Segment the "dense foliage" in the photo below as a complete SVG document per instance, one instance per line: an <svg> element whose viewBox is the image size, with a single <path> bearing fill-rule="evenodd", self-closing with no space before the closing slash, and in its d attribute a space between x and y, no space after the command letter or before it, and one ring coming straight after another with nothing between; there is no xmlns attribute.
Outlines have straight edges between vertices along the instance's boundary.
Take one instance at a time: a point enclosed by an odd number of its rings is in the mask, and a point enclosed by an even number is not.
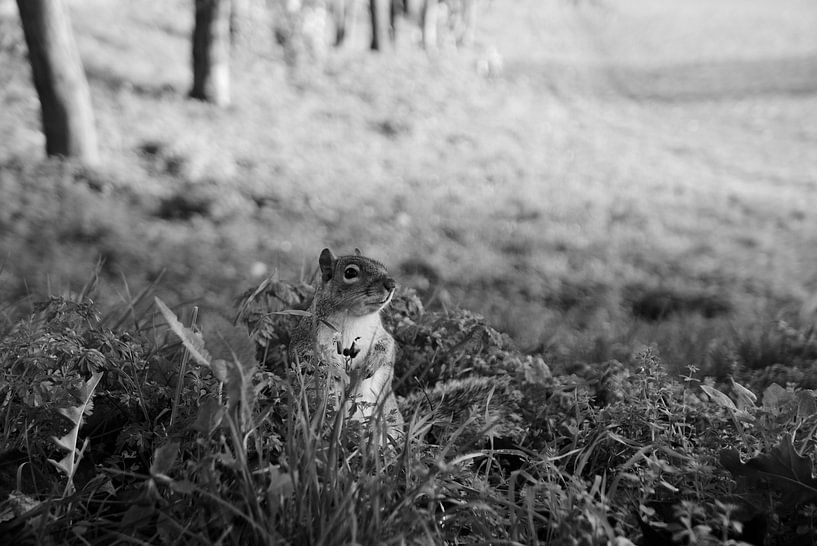
<svg viewBox="0 0 817 546"><path fill-rule="evenodd" d="M476 48L425 54L401 28L395 54L369 56L365 32L346 51L317 51L283 26L307 23L297 15L269 19L268 4L299 3L255 0L239 25L231 59L235 106L223 111L188 99L192 5L188 0L74 1L68 6L92 94L103 162L94 170L42 155L41 119L15 3L0 2L0 417L0 544L122 543L319 544L814 544L813 478L817 344L814 263L806 249L817 246L816 180L817 37L813 2L676 2L487 1ZM408 292L392 304L386 319L400 346L396 388L408 425L406 436L381 449L368 432L343 421L322 401L321 369L286 362L287 333L311 289L271 279L244 295L235 325L230 319L233 291L277 268L290 276L314 263L314 250L327 245L346 252L353 244L384 261L401 283L421 290L427 310ZM98 259L100 286L73 291ZM150 295L158 282L173 312Z"/></svg>
<svg viewBox="0 0 817 546"><path fill-rule="evenodd" d="M386 315L400 346L396 387L407 423L406 435L380 446L368 429L345 422L320 399L319 373L285 362L287 330L310 296L310 288L270 279L246 293L238 308L239 328L225 320L218 331L201 333L195 311L188 328L159 299L152 309L127 317L101 318L86 291L75 299L52 298L6 329L0 344L0 391L4 428L0 475L0 535L5 543L98 543L127 538L145 543L298 544L504 543L509 544L812 544L817 481L812 474L817 397L813 391L770 383L759 398L739 382L700 381L693 366L687 377L669 377L654 349L645 348L626 362L598 363L570 373L552 371L540 356L520 354L508 339L468 311L427 312L412 292L402 293ZM743 382L763 381L765 369ZM811 334L799 332L804 345Z"/></svg>

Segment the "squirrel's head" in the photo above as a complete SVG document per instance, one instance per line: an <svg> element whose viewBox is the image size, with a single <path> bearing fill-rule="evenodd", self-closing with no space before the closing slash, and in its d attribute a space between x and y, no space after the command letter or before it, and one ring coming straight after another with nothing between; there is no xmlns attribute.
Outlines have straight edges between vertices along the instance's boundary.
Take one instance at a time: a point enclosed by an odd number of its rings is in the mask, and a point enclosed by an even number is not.
<svg viewBox="0 0 817 546"><path fill-rule="evenodd" d="M346 311L355 316L362 316L377 312L386 306L391 300L398 284L388 273L384 265L377 261L361 255L359 250L355 248L355 254L337 257L327 248L321 252L319 259L321 274L321 287L323 303L332 306L334 311Z"/></svg>

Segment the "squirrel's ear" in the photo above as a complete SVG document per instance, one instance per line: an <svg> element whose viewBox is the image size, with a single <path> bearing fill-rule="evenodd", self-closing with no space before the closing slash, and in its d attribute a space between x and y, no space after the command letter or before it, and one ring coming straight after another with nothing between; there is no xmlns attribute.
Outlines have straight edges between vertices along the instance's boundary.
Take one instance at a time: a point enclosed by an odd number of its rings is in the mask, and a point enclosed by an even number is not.
<svg viewBox="0 0 817 546"><path fill-rule="evenodd" d="M337 259L330 249L326 248L321 252L319 259L322 281L325 283L332 279L335 265Z"/></svg>
<svg viewBox="0 0 817 546"><path fill-rule="evenodd" d="M361 256L362 254L359 248L355 248L354 251L355 255L357 256Z"/></svg>

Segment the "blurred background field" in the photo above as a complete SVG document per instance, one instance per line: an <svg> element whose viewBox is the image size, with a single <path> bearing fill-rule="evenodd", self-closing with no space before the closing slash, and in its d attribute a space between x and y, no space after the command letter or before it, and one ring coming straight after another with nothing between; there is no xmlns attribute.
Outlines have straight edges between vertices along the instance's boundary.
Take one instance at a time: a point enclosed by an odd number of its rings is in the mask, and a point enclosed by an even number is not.
<svg viewBox="0 0 817 546"><path fill-rule="evenodd" d="M104 160L96 170L44 159L38 107L14 4L0 14L0 308L7 321L30 298L82 288L99 257L104 260L100 299L112 306L161 276L156 291L165 299L231 315L235 296L276 269L285 278L309 277L324 245L344 254L356 247L386 263L405 284L417 287L432 305L458 305L479 311L527 351L541 351L552 361L574 365L626 358L643 345L656 345L665 362L675 367L721 365L753 350L759 367L783 360L770 335L780 318L807 328L817 316L817 5L812 0L618 1L496 0L484 2L474 46L425 54L405 20L394 52L370 54L364 22L348 48L294 61L274 41L269 11L253 2L232 58L233 105L225 110L189 99L192 10L189 1L70 1L73 26L89 81Z"/></svg>

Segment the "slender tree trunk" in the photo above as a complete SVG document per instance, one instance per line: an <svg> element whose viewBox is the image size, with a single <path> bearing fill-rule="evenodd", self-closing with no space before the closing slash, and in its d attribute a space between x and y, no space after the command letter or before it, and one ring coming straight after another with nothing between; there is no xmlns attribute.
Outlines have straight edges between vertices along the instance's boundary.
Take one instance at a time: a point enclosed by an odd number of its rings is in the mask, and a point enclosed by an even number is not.
<svg viewBox="0 0 817 546"><path fill-rule="evenodd" d="M18 7L28 50L34 84L40 100L43 131L45 135L47 155L73 157L87 164L96 164L99 159L98 144L88 85L71 28L68 13L62 0L17 0Z"/></svg>
<svg viewBox="0 0 817 546"><path fill-rule="evenodd" d="M230 44L230 0L195 0L195 20L192 43L193 84L190 94L191 98L208 101L220 106L230 105L230 81L229 66Z"/></svg>
<svg viewBox="0 0 817 546"><path fill-rule="evenodd" d="M476 27L478 16L478 0L464 0L462 17L463 21L463 29L461 35L457 37L459 45L470 46L474 44Z"/></svg>
<svg viewBox="0 0 817 546"><path fill-rule="evenodd" d="M331 4L333 17L335 22L335 46L338 47L342 46L349 36L353 35L357 12L356 7L358 3L354 0L333 0Z"/></svg>
<svg viewBox="0 0 817 546"><path fill-rule="evenodd" d="M384 50L387 46L390 34L391 20L391 0L370 0L370 10L372 31L371 50Z"/></svg>
<svg viewBox="0 0 817 546"><path fill-rule="evenodd" d="M438 34L437 36L439 15L438 10L440 9L439 0L426 0L423 6L421 16L422 39L424 48L430 51L437 49L438 39Z"/></svg>

